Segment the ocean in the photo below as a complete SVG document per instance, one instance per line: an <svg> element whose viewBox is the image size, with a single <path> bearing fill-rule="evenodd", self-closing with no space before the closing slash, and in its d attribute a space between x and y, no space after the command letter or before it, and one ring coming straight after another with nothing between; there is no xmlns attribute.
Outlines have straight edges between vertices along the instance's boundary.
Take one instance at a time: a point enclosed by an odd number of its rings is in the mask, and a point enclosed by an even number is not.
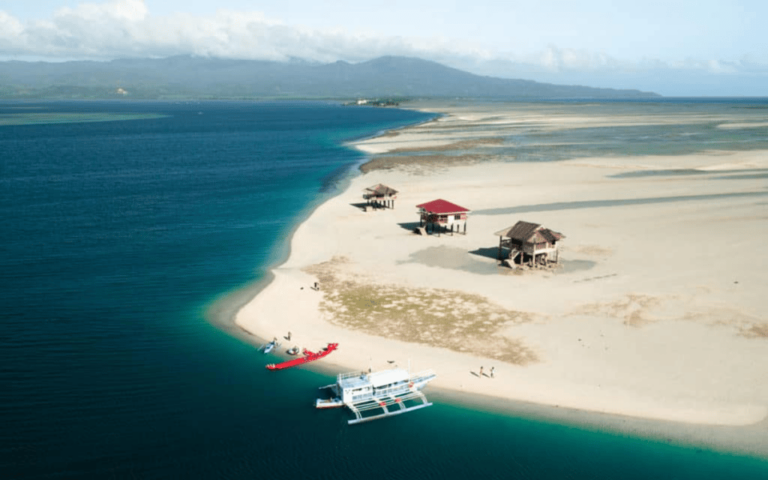
<svg viewBox="0 0 768 480"><path fill-rule="evenodd" d="M263 368L275 358L257 352L254 344L211 313L231 310L267 278L268 270L287 257L291 232L315 207L343 188L365 157L344 146L344 142L433 118L432 114L396 109L347 107L321 102L1 102L0 107L0 208L3 238L0 251L0 479L202 478L282 478L296 475L317 478L391 478L639 479L768 478L768 461L650 438L586 428L444 401L414 413L358 426L347 426L348 413L313 409L318 387L334 381L329 375L299 368L275 374ZM525 147L524 161L535 160L537 138ZM646 130L631 137L647 147ZM729 141L739 142L735 132L724 132ZM754 142L761 131L745 133Z"/></svg>

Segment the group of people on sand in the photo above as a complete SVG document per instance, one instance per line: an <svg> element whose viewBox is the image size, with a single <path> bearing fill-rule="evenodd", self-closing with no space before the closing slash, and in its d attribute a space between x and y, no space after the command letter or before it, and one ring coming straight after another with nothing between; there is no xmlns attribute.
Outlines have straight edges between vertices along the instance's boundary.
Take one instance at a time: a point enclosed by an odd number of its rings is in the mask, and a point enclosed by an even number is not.
<svg viewBox="0 0 768 480"><path fill-rule="evenodd" d="M491 367L490 372L490 378L494 378L494 375L495 367ZM479 375L482 379L483 373L483 366L481 366L479 370Z"/></svg>

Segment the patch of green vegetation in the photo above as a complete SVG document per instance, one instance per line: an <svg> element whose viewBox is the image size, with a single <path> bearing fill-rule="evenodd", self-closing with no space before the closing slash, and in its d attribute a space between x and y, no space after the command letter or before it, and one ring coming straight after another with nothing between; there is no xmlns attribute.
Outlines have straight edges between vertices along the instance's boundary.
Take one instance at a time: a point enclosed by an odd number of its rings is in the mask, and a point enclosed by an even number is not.
<svg viewBox="0 0 768 480"><path fill-rule="evenodd" d="M314 266L306 271L318 277L325 293L320 307L333 324L379 336L409 342L426 344L461 352L476 354L515 364L523 365L537 360L535 353L521 341L507 338L497 334L503 327L527 322L531 320L530 314L505 309L490 302L482 296L442 289L409 288L392 285L382 285L372 284L356 278L349 279L338 273L343 260L335 259L329 262Z"/></svg>

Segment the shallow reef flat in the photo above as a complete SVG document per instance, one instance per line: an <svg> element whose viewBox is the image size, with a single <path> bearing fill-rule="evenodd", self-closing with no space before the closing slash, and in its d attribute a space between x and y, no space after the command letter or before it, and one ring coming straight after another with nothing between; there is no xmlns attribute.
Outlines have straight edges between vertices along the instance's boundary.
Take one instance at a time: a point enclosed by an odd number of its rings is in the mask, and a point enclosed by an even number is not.
<svg viewBox="0 0 768 480"><path fill-rule="evenodd" d="M81 123L101 122L154 119L166 117L166 115L158 114L138 114L116 113L38 113L22 112L24 113L0 114L0 126L29 125L56 124Z"/></svg>

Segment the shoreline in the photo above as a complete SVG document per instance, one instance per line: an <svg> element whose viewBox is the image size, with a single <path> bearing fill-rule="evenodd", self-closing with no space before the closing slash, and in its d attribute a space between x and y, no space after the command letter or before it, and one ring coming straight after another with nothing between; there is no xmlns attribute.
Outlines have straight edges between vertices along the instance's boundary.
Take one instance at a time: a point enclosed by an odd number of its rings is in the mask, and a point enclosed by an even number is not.
<svg viewBox="0 0 768 480"><path fill-rule="evenodd" d="M356 149L356 144L408 128L420 126L434 121L442 115L434 113L434 117L427 120L386 130L381 130L369 135L365 135L345 141L341 146L360 151L363 155L360 161L346 167L340 176L333 181L335 188L331 193L327 193L322 186L316 199L305 209L300 212L298 216L299 221L295 222L287 235L288 241L283 253L277 255L277 259L269 265L263 278L231 291L222 293L205 307L204 317L211 323L232 335L254 345L262 344L268 342L268 337L260 337L236 322L236 317L240 311L274 281L274 270L287 262L291 255L293 239L300 226L315 213L320 206L345 192L350 186L351 181L362 174L360 167L369 162L371 158L366 159L369 154L361 150ZM433 113L427 110L418 110L427 113ZM255 344L254 339L260 342ZM326 198L322 200L324 194Z"/></svg>
<svg viewBox="0 0 768 480"><path fill-rule="evenodd" d="M589 412L586 416L593 415L595 420L602 416L608 416L609 420L597 423L613 423L617 426L628 419L636 419L639 423L648 422L656 426L646 429L651 434L656 427L668 430L664 426L669 427L668 437L676 438L673 432L686 430L681 426L705 424L700 428L718 430L733 428L746 429L763 432L767 429L764 406L745 407L734 413L732 409L722 410L717 400L710 404L700 402L694 406L694 410L681 415L682 410L673 408L666 411L649 399L637 400L615 391L609 401L621 399L624 405L617 408L613 405L595 405L594 398L606 392L593 389L584 390L584 384L577 383L565 386L565 391L552 390L549 384L549 393L536 392L544 386L539 382L532 382L529 376L521 399L521 380L526 380L524 376L516 379L517 383L513 388L507 387L504 392L489 392L482 389L475 391L472 379L464 380L457 384L448 382L439 382L431 388L437 391L438 396L451 397L455 391L457 398L471 398L470 403L477 405L493 405L505 401L526 405L535 405L534 409L552 409L552 413L565 411L580 412ZM359 174L351 178L345 189L316 206L293 231L285 260L270 268L271 281L267 282L254 298L240 309L236 315L236 324L250 335L256 335L260 338L271 338L275 326L279 324L287 331L298 332L297 326L292 328L285 322L287 315L280 315L280 319L263 322L259 317L262 312L269 314L275 313L274 299L279 297L287 301L288 296L296 296L286 292L296 292L299 285L310 286L317 277L317 272L310 274L305 269L309 266L329 261L328 250L324 254L311 254L301 250L307 248L307 243L300 233L308 229L313 229L313 236L331 235L332 243L339 242L338 233L330 232L327 227L318 226L317 217L323 217L319 223L329 222L331 218L338 220L341 218L348 219L354 216L363 219L367 215L381 216L400 211L378 212L356 215L353 209L347 205L348 211L340 204L357 198L352 189L368 183L376 183L380 178L388 182L393 175L398 181L404 181L403 172L375 171L368 174ZM312 322L304 324L302 328L316 329L310 336L302 331L300 335L306 336L306 344L307 348L318 347L310 342L323 344L321 338L333 336L333 341L346 340L342 345L343 353L337 354L338 358L328 359L325 366L319 365L310 367L321 371L331 371L337 366L350 370L361 369L366 356L370 356L368 364L376 364L377 369L386 366L382 362L384 353L377 354L377 360L373 361L373 355L365 348L356 347L350 354L346 354L346 349L358 342L368 345L376 344L378 353L384 350L391 352L391 356L401 359L412 356L408 352L420 351L418 357L422 359L437 358L450 363L445 357L461 358L462 362L475 368L475 364L492 366L493 361L502 366L497 360L490 360L481 356L469 355L439 348L427 347L420 343L402 342L379 336L373 336L332 325L317 316L323 316L320 312L321 294L310 297L303 295L292 309L292 314L300 314L313 316ZM415 125L400 128L397 135L388 137L385 132L381 135L364 140L351 142L367 154L381 154L381 151L366 150L373 142L375 148L380 148L374 144L400 137L395 143L400 142L400 149L405 138L405 143L410 142L414 131L424 130L426 124L439 123L441 119L451 118L447 116L431 120ZM768 456L768 449L764 442L758 448L732 438L722 441L711 441L715 448L740 451L763 457ZM470 177L473 169L472 164L468 166L452 166L445 169L449 173L444 173L442 177L455 176L458 169L463 176ZM356 235L366 237L366 240L374 241L376 237L366 234L366 229L356 229ZM437 371L440 379L440 368L435 368L435 364L425 364L427 360L419 361L418 368L434 367ZM587 166L592 170L609 167L599 165L597 160ZM519 369L537 368L517 365L511 368L516 375ZM344 273L351 278L360 274L360 269ZM383 236L403 235L403 231L393 230ZM498 405L505 414L520 408L511 408ZM582 389L581 397L575 396L569 389ZM496 168L502 171L509 168L509 164L485 168ZM272 297L273 305L264 304L264 297ZM518 328L532 329L531 322L526 322ZM422 141L420 148L428 148L431 143ZM562 406L558 398L570 398L570 402L566 401ZM695 397L682 396L689 404ZM571 167L579 168L578 161L573 161ZM392 284L395 278L391 275L386 279ZM399 261L402 261L403 252L398 251ZM381 285L381 281L372 281L372 284ZM713 412L719 412L714 422ZM747 425L736 427L730 427L726 425ZM503 366L502 370L509 370L509 366ZM690 406L684 406L683 410L690 410ZM610 326L603 323L600 328ZM588 420L585 425L594 424ZM566 162L553 162L561 165ZM471 386L464 388L464 383ZM391 147L391 151L399 147ZM555 277L564 275L557 273ZM718 428L718 424L726 426ZM725 435L730 438L735 435ZM307 289L304 293L312 292ZM704 441L707 446L711 443ZM369 262L373 266L376 262ZM411 201L405 204L410 206ZM424 273L423 268L419 273ZM470 393L467 389L473 389ZM685 441L683 437L679 441ZM403 201L399 200L401 206Z"/></svg>

